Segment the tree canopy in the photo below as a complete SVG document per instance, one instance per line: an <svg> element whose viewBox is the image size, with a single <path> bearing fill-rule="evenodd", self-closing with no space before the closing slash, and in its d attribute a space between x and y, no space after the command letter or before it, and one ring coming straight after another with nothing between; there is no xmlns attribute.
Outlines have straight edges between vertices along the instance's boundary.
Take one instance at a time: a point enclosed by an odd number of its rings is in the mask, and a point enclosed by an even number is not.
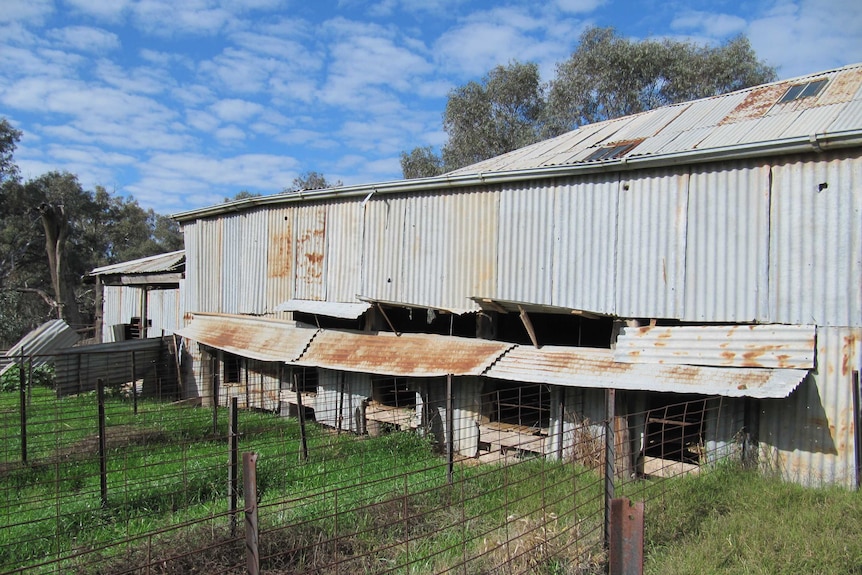
<svg viewBox="0 0 862 575"><path fill-rule="evenodd" d="M479 82L470 82L451 91L443 115L443 127L448 137L438 157L430 147L419 147L401 154L402 173L405 178L433 176L465 166L560 134L586 124L632 114L671 104L728 92L772 81L776 78L775 70L758 59L745 36L738 36L716 47L666 39L634 41L621 36L612 28L592 27L583 32L572 55L557 66L556 75L547 85L541 84L536 64L513 62L506 66L497 66Z"/></svg>
<svg viewBox="0 0 862 575"><path fill-rule="evenodd" d="M67 172L49 172L25 182L19 179L12 158L16 137L9 146L1 144L0 155L7 155L11 168L4 168L5 177L0 185L0 345L9 345L30 329L48 319L61 317L76 328L90 324L95 299L92 292L81 279L95 267L181 249L183 244L177 224L168 218L141 207L134 198L119 197L98 186L92 191L83 189L76 176Z"/></svg>
<svg viewBox="0 0 862 575"><path fill-rule="evenodd" d="M329 182L323 174L315 171L308 171L293 179L291 188L285 188L285 191L292 191L313 190L344 186L341 180L333 182Z"/></svg>

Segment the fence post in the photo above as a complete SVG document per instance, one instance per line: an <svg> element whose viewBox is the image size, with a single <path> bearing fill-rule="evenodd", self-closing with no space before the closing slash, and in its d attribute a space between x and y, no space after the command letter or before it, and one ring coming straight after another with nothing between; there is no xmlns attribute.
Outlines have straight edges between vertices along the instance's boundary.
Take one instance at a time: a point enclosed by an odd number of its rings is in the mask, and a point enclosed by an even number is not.
<svg viewBox="0 0 862 575"><path fill-rule="evenodd" d="M298 419L300 427L301 450L300 457L301 461L307 462L308 458L308 452L304 408L302 400L302 396L297 374L293 373L293 379L296 392L297 410Z"/></svg>
<svg viewBox="0 0 862 575"><path fill-rule="evenodd" d="M454 422L453 405L452 380L452 375L447 373L446 392L446 411L447 451L447 479L449 484L452 485L454 480Z"/></svg>
<svg viewBox="0 0 862 575"><path fill-rule="evenodd" d="M257 498L256 467L257 453L245 452L243 456L243 482L245 509L245 525L247 568L249 575L259 575L258 519Z"/></svg>
<svg viewBox="0 0 862 575"><path fill-rule="evenodd" d="M231 537L236 537L236 517L238 493L238 403L238 397L231 398L230 411L229 448L229 467L228 474L230 526L230 533Z"/></svg>
<svg viewBox="0 0 862 575"><path fill-rule="evenodd" d="M27 446L27 439L26 386L25 363L25 358L24 347L22 346L20 351L19 376L20 400L20 435L21 455L22 463L26 464L28 459Z"/></svg>
<svg viewBox="0 0 862 575"><path fill-rule="evenodd" d="M98 418L99 453L100 467L100 482L101 504L104 509L108 504L107 497L107 486L106 435L106 424L104 394L104 385L103 381L100 377L97 382Z"/></svg>
<svg viewBox="0 0 862 575"><path fill-rule="evenodd" d="M633 503L627 498L612 499L611 506L611 523L612 531L610 539L608 556L609 562L608 571L609 575L643 575L644 545L644 505L643 501Z"/></svg>
<svg viewBox="0 0 862 575"><path fill-rule="evenodd" d="M216 436L218 432L218 419L219 389L218 391L219 379L217 369L218 365L217 358L213 357L211 362L212 370L212 428L213 435Z"/></svg>
<svg viewBox="0 0 862 575"><path fill-rule="evenodd" d="M136 366L136 352L132 350L131 358L132 380L133 411L134 415L138 414L137 396L136 373L137 373Z"/></svg>
<svg viewBox="0 0 862 575"><path fill-rule="evenodd" d="M615 457L614 419L615 413L615 389L606 389L606 415L605 438L605 490L604 513L604 542L606 549L609 545L611 534L611 501L614 497Z"/></svg>

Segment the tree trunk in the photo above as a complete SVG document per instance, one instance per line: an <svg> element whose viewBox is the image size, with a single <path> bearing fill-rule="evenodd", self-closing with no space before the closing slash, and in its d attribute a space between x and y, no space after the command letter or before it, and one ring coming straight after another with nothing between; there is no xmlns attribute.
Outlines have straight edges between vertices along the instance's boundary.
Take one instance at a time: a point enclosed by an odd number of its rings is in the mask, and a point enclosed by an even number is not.
<svg viewBox="0 0 862 575"><path fill-rule="evenodd" d="M57 314L59 319L63 319L74 329L80 327L82 322L74 294L74 285L70 284L64 274L64 254L69 232L68 222L63 205L55 205L44 203L39 206L40 217L45 233L45 245L54 296L57 306Z"/></svg>

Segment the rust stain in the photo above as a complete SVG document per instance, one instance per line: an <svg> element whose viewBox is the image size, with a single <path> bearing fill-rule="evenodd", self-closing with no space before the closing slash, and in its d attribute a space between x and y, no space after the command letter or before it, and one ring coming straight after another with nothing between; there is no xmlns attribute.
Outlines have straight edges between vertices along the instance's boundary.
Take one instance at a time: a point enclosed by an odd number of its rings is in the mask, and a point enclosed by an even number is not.
<svg viewBox="0 0 862 575"><path fill-rule="evenodd" d="M765 87L758 89L752 90L742 102L723 119L718 123L721 125L732 124L746 120L760 118L770 109L787 90L791 84L790 82L783 82L781 83Z"/></svg>
<svg viewBox="0 0 862 575"><path fill-rule="evenodd" d="M853 357L855 353L857 341L855 335L848 336L845 336L842 347L842 369L841 373L845 376L849 374L852 367Z"/></svg>
<svg viewBox="0 0 862 575"><path fill-rule="evenodd" d="M847 70L837 74L827 86L825 91L818 97L817 105L825 105L846 102L852 99L862 86L862 73L858 70Z"/></svg>
<svg viewBox="0 0 862 575"><path fill-rule="evenodd" d="M273 278L291 277L293 273L293 267L292 231L289 229L277 232L270 238L269 252L267 260L267 271L268 277Z"/></svg>
<svg viewBox="0 0 862 575"><path fill-rule="evenodd" d="M727 362L731 362L735 359L736 353L731 351L724 351L721 353L721 357L725 359Z"/></svg>

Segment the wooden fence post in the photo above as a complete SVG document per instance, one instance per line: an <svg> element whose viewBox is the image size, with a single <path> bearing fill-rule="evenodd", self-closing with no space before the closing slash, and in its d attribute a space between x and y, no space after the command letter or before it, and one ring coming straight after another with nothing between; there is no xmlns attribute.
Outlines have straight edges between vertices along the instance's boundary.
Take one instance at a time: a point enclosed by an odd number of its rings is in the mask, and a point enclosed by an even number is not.
<svg viewBox="0 0 862 575"><path fill-rule="evenodd" d="M257 453L245 452L243 456L243 480L245 511L245 526L247 569L249 575L259 575L259 545L257 495L256 468Z"/></svg>
<svg viewBox="0 0 862 575"><path fill-rule="evenodd" d="M606 549L609 544L611 533L611 501L614 497L615 457L615 443L614 430L615 408L615 389L606 389L606 413L605 436L605 489L604 512L604 541Z"/></svg>
<svg viewBox="0 0 862 575"><path fill-rule="evenodd" d="M27 441L26 384L25 358L24 347L22 346L20 352L19 375L20 401L20 435L21 457L22 463L26 464L28 458Z"/></svg>
<svg viewBox="0 0 862 575"><path fill-rule="evenodd" d="M238 428L238 397L232 397L230 407L229 452L228 486L229 488L229 518L230 533L231 537L236 537L236 528L237 522L236 517L239 487L238 484L238 437L239 433Z"/></svg>
<svg viewBox="0 0 862 575"><path fill-rule="evenodd" d="M108 506L107 493L107 464L106 425L104 391L104 385L103 381L100 377L97 382L98 418L98 423L100 474L100 484L101 504L104 509Z"/></svg>

